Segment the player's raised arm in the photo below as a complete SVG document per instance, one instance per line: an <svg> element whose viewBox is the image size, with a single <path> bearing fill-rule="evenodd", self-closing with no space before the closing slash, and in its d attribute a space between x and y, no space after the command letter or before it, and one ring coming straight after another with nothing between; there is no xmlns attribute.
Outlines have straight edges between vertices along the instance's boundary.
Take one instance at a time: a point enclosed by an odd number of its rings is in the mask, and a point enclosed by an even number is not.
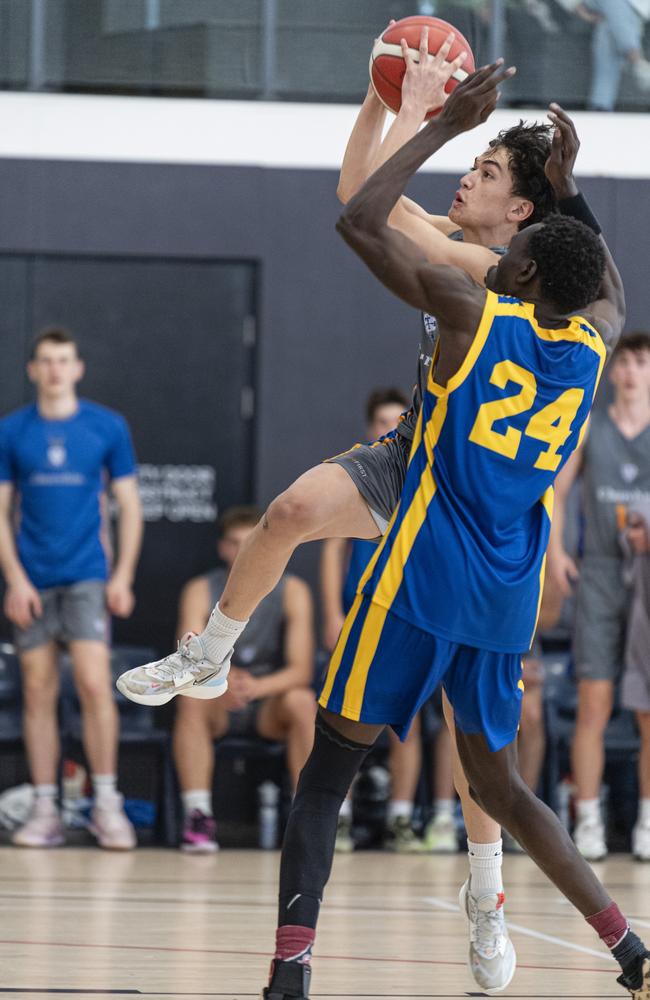
<svg viewBox="0 0 650 1000"><path fill-rule="evenodd" d="M337 230L384 285L409 304L421 310L435 312L442 324L456 315L464 329L470 317L462 309L457 313L460 298L478 318L485 296L484 289L457 268L432 265L413 241L390 227L388 219L394 206L403 193L408 181L426 159L453 137L485 121L497 105L499 84L514 73L514 69L504 69L500 60L472 75L453 92L439 117L433 120L373 174L349 203L338 221Z"/></svg>
<svg viewBox="0 0 650 1000"><path fill-rule="evenodd" d="M545 168L558 200L558 206L561 213L577 219L587 225L600 237L605 254L606 265L598 299L585 309L586 317L597 327L609 351L614 347L622 332L626 313L624 289L620 274L602 234L599 224L578 188L573 172L580 144L576 129L572 120L558 104L552 103L548 115L555 128L551 152Z"/></svg>

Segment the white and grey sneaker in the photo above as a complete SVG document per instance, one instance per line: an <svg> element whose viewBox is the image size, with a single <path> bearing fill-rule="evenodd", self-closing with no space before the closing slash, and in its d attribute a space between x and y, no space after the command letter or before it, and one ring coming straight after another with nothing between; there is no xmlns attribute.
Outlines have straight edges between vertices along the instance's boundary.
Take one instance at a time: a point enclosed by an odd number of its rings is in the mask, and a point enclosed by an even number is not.
<svg viewBox="0 0 650 1000"><path fill-rule="evenodd" d="M470 937L468 967L477 985L488 995L495 995L505 990L512 980L516 969L516 953L508 934L503 908L505 900L504 893L489 893L474 899L469 890L469 880L461 888L459 896L459 904L469 923Z"/></svg>
<svg viewBox="0 0 650 1000"><path fill-rule="evenodd" d="M577 850L588 861L593 862L602 860L607 857L608 852L602 820L589 818L578 822L574 829L573 837Z"/></svg>
<svg viewBox="0 0 650 1000"><path fill-rule="evenodd" d="M178 694L199 699L214 699L224 694L228 687L227 675L230 669L231 650L221 663L217 664L207 659L201 637L193 633L188 633L179 641L177 650L164 658L127 671L117 679L116 686L125 697L139 704L156 706L165 704Z"/></svg>
<svg viewBox="0 0 650 1000"><path fill-rule="evenodd" d="M632 853L635 858L640 861L646 862L650 861L650 823L638 821L633 830L632 837Z"/></svg>

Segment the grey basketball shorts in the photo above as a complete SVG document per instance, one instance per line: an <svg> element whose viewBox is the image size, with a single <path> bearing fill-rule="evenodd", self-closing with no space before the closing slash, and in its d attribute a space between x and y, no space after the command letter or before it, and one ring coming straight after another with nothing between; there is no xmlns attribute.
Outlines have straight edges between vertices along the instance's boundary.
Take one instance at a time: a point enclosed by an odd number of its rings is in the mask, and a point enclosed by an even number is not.
<svg viewBox="0 0 650 1000"><path fill-rule="evenodd" d="M575 628L573 649L576 675L579 680L604 680L615 682L619 679L623 667L625 636L630 604L629 591L622 579L622 561L612 557L586 557L581 562L577 595Z"/></svg>
<svg viewBox="0 0 650 1000"><path fill-rule="evenodd" d="M14 628L15 645L19 651L27 651L54 641L66 644L72 641L91 640L107 643L109 639L109 617L107 612L105 596L105 585L103 581L91 580L39 591L42 604L42 616L35 619L27 629Z"/></svg>
<svg viewBox="0 0 650 1000"><path fill-rule="evenodd" d="M368 506L381 534L384 533L400 498L405 479L411 445L411 441L395 431L371 444L358 444L348 451L326 460L328 463L340 465L350 476Z"/></svg>

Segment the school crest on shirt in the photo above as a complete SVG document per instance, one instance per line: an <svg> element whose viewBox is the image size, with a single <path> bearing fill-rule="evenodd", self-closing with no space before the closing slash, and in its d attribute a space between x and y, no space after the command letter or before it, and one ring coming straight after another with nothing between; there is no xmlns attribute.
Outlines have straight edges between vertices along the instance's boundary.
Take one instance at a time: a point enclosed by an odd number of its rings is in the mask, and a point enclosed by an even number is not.
<svg viewBox="0 0 650 1000"><path fill-rule="evenodd" d="M49 443L47 451L47 459L49 464L55 468L60 468L65 465L67 458L67 454L64 443L62 440L51 439Z"/></svg>
<svg viewBox="0 0 650 1000"><path fill-rule="evenodd" d="M632 483L637 477L639 473L639 467L633 463L623 463L620 468L622 478L627 483Z"/></svg>

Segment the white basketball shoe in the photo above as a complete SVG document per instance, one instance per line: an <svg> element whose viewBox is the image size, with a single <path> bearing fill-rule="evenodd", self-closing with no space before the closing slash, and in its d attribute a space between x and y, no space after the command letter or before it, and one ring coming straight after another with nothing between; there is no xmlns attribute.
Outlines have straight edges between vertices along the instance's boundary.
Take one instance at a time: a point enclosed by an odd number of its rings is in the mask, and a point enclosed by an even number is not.
<svg viewBox="0 0 650 1000"><path fill-rule="evenodd" d="M599 817L594 818L589 817L578 821L574 829L573 838L578 851L588 862L595 862L605 859L608 853L603 822Z"/></svg>
<svg viewBox="0 0 650 1000"><path fill-rule="evenodd" d="M177 650L164 658L127 671L117 679L116 686L125 697L139 704L156 706L165 704L178 694L199 699L212 699L223 695L228 687L227 675L230 669L231 650L221 663L216 664L207 658L201 637L189 631L179 642Z"/></svg>
<svg viewBox="0 0 650 1000"><path fill-rule="evenodd" d="M461 888L459 896L459 904L469 923L470 939L468 962L469 969L475 981L482 990L489 995L495 995L506 989L513 977L516 969L516 953L508 934L503 909L505 898L504 893L489 893L474 899L469 890L469 880Z"/></svg>

